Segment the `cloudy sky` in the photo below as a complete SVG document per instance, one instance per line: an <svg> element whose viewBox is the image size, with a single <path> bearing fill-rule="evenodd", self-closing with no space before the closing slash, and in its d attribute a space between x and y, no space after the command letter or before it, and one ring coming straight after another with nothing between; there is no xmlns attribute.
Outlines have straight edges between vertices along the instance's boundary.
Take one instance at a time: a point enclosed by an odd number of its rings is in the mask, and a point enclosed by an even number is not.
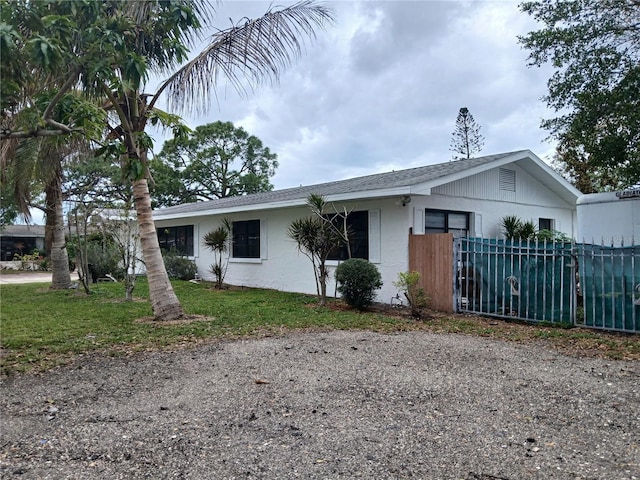
<svg viewBox="0 0 640 480"><path fill-rule="evenodd" d="M529 148L542 158L550 157L554 146L545 141L546 132L539 128L540 120L553 115L541 101L551 69L527 68L527 53L517 42L516 36L537 28L533 20L518 9L518 1L417 1L354 1L325 2L335 11L336 24L319 33L315 42L308 42L303 56L282 75L278 84L263 86L242 98L232 88L219 85L217 103L212 104L204 116L183 116L190 127L218 120L231 121L261 139L279 158L280 165L272 181L276 189L312 184L451 160L450 141L460 107L467 107L481 128L485 143L481 155ZM218 28L224 28L244 17L254 18L263 14L272 3L262 1L226 1L218 9Z"/></svg>

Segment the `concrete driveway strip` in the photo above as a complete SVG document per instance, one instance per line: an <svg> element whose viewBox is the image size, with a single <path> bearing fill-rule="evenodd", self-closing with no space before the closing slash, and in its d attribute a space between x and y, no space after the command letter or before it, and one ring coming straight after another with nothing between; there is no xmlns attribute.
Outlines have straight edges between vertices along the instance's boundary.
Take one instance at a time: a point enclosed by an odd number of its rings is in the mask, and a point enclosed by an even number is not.
<svg viewBox="0 0 640 480"><path fill-rule="evenodd" d="M4 273L0 274L0 285L7 284L41 283L51 283L52 279L52 272L22 272L20 273Z"/></svg>

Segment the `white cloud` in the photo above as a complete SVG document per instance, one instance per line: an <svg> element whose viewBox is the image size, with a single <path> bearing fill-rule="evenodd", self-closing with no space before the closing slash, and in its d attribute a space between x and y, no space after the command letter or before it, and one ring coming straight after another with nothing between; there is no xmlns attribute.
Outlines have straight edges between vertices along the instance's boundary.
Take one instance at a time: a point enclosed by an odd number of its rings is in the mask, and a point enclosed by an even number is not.
<svg viewBox="0 0 640 480"><path fill-rule="evenodd" d="M336 25L318 33L317 41L307 43L303 57L282 74L279 83L258 88L244 99L229 87L218 88L218 105L212 104L206 115L186 119L192 127L216 120L232 121L258 137L279 156L280 166L272 182L279 188L316 183L376 172L446 161L451 157L449 146L459 107L468 106L486 139L482 155L528 148L544 157L552 151L551 146L542 142L547 134L539 128L541 118L553 115L540 99L545 93L549 69L529 69L526 64L526 52L518 45L516 37L536 27L531 19L519 11L515 1L337 1L329 4L336 12ZM225 2L219 9L220 26L228 25L228 18L255 17L265 12L271 4L267 2Z"/></svg>

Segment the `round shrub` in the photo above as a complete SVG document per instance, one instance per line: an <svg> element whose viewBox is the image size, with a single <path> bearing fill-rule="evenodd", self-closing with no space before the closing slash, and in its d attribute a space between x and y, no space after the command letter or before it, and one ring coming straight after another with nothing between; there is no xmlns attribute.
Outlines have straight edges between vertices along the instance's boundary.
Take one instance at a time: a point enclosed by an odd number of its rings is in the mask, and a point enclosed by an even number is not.
<svg viewBox="0 0 640 480"><path fill-rule="evenodd" d="M381 276L376 266L363 259L349 259L338 265L335 273L335 277L338 284L337 290L341 295L343 300L352 307L362 310L373 303L375 296L375 290L379 289L382 285Z"/></svg>
<svg viewBox="0 0 640 480"><path fill-rule="evenodd" d="M194 279L197 272L197 268L194 261L181 256L172 250L171 252L163 252L163 259L167 273L170 279L189 280Z"/></svg>

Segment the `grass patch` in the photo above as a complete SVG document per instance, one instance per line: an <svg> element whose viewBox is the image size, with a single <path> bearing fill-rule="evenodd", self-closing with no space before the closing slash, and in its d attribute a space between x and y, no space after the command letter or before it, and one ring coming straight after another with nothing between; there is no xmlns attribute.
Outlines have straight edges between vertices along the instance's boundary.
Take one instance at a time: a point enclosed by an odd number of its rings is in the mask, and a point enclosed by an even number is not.
<svg viewBox="0 0 640 480"><path fill-rule="evenodd" d="M78 290L53 291L45 284L2 285L0 292L2 304L0 311L2 359L2 368L5 373L17 370L45 369L65 361L80 353L99 350L115 353L125 350L136 351L183 344L203 339L272 334L283 331L316 328L394 330L399 320L376 314L364 315L351 311L337 312L315 306L313 296L254 289L214 290L207 283L199 284L177 281L172 284L187 314L201 317L197 321L169 323L138 321L153 316L148 299L148 286L144 280L138 280L135 291L138 301L124 302L123 284L103 283L94 285L90 296Z"/></svg>
<svg viewBox="0 0 640 480"><path fill-rule="evenodd" d="M312 296L268 290L250 289L214 290L209 283L172 282L187 315L198 317L193 321L165 323L140 320L152 317L146 281L138 280L135 291L136 301L124 302L123 284L104 283L93 286L91 295L86 295L79 290L53 291L45 284L2 285L1 289L0 328L1 341L0 360L3 373L49 369L57 365L68 363L77 355L95 351L113 355L168 347L177 348L194 344L204 340L280 334L294 330L363 329L384 332L415 330L424 330L439 333L461 333L519 342L543 341L574 354L625 359L640 359L640 338L636 335L617 335L579 329L566 329L504 322L485 318L434 313L427 321L417 321L388 309L374 310L362 313L344 308L319 308Z"/></svg>

